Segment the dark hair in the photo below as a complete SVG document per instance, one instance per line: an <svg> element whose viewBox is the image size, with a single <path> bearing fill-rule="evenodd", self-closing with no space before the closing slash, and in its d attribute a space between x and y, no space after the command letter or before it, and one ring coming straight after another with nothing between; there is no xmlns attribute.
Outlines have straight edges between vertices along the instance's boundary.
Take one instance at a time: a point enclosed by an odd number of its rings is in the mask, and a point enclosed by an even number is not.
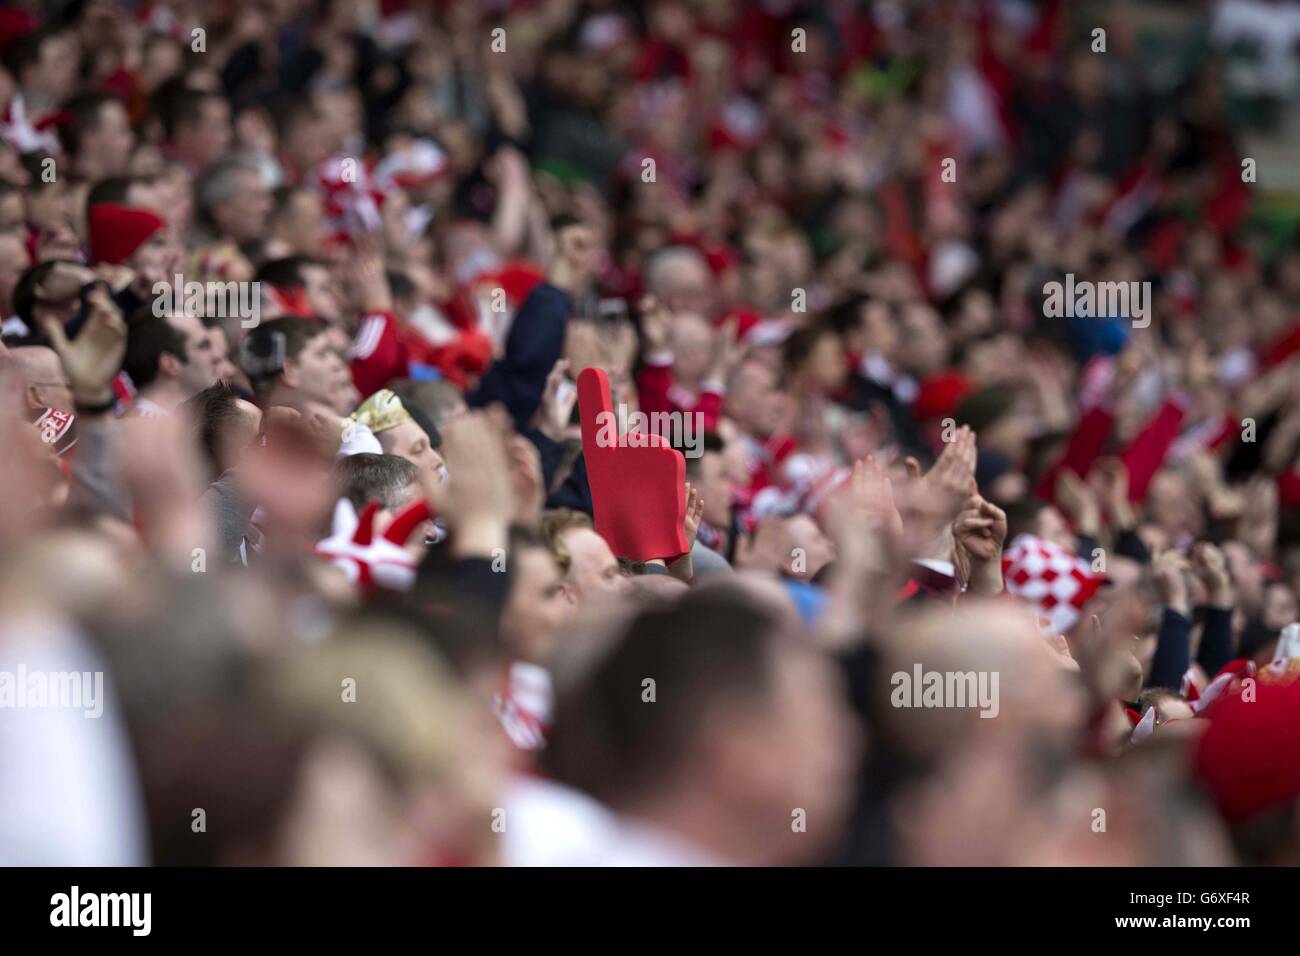
<svg viewBox="0 0 1300 956"><path fill-rule="evenodd" d="M404 271L398 270L386 270L386 276L392 295L394 299L405 300L409 299L415 295L417 291L416 285Z"/></svg>
<svg viewBox="0 0 1300 956"><path fill-rule="evenodd" d="M1009 546L1018 535L1026 533L1035 534L1039 518L1047 503L1037 498L1030 496L1018 501L1007 503L1004 507L1007 518L1007 530L1006 541Z"/></svg>
<svg viewBox="0 0 1300 956"><path fill-rule="evenodd" d="M272 194L273 202L272 219L279 220L290 212L295 198L301 195L312 196L312 192L308 187L301 185L284 185L276 189Z"/></svg>
<svg viewBox="0 0 1300 956"><path fill-rule="evenodd" d="M334 466L341 497L346 497L359 512L369 501L378 500L383 508L396 509L407 503L403 492L418 479L416 466L407 460L398 456L385 454L360 453L341 457Z"/></svg>
<svg viewBox="0 0 1300 956"><path fill-rule="evenodd" d="M36 304L36 287L42 283L58 263L83 265L73 260L63 259L59 260L49 260L36 264L24 272L15 287L12 297L14 312L37 336L43 336L42 331L36 325L33 312Z"/></svg>
<svg viewBox="0 0 1300 956"><path fill-rule="evenodd" d="M49 153L39 150L36 150L22 154L21 161L29 176L29 184L25 187L28 192L39 193L59 183L57 179L47 179L44 174L46 169L45 162L53 158Z"/></svg>
<svg viewBox="0 0 1300 956"><path fill-rule="evenodd" d="M539 532L531 528L515 525L509 529L509 547L512 554L522 550L537 549L550 552L549 545Z"/></svg>
<svg viewBox="0 0 1300 956"><path fill-rule="evenodd" d="M967 395L958 403L954 416L960 424L968 425L977 432L996 424L1013 413L1017 396L1015 390L1006 385L991 385Z"/></svg>
<svg viewBox="0 0 1300 956"><path fill-rule="evenodd" d="M725 448L725 441L717 431L705 431L701 437L700 453L697 457L685 457L685 467L688 478L698 476L705 453L706 454L721 453Z"/></svg>
<svg viewBox="0 0 1300 956"><path fill-rule="evenodd" d="M115 103L121 105L122 101L112 94L101 92L85 92L72 97L62 107L63 112L69 115L70 120L59 127L60 139L66 152L71 156L76 156L80 151L85 133L98 130L104 106Z"/></svg>
<svg viewBox="0 0 1300 956"><path fill-rule="evenodd" d="M94 184L87 195L86 204L87 211L96 205L107 202L118 203L126 203L130 187L134 180L128 176L114 176L100 180Z"/></svg>
<svg viewBox="0 0 1300 956"><path fill-rule="evenodd" d="M562 231L573 226L582 225L583 221L576 216L570 213L560 213L551 218L550 223L550 227L553 234L557 235Z"/></svg>
<svg viewBox="0 0 1300 956"><path fill-rule="evenodd" d="M870 301L869 296L858 294L842 300L826 314L825 321L828 326L839 335L843 336L859 326L864 308Z"/></svg>
<svg viewBox="0 0 1300 956"><path fill-rule="evenodd" d="M154 95L157 103L157 112L167 139L173 139L181 127L191 125L197 121L204 104L211 99L224 100L224 96L217 92L192 88L184 85L183 81L172 86L169 82Z"/></svg>
<svg viewBox="0 0 1300 956"><path fill-rule="evenodd" d="M267 106L267 112L275 130L277 141L282 142L291 135L297 125L317 119L321 114L319 109L308 97L291 94L282 94L273 98Z"/></svg>
<svg viewBox="0 0 1300 956"><path fill-rule="evenodd" d="M285 316L261 323L249 332L241 345L240 364L257 392L264 393L273 385L283 371L285 360L296 359L312 339L326 331L326 326L315 320L297 316Z"/></svg>
<svg viewBox="0 0 1300 956"><path fill-rule="evenodd" d="M43 45L47 40L67 32L67 28L60 26L47 26L13 40L4 47L2 58L5 67L13 76L16 83L21 86L23 81L22 74L27 68L39 62Z"/></svg>
<svg viewBox="0 0 1300 956"><path fill-rule="evenodd" d="M212 480L219 478L225 467L220 455L220 440L222 431L228 423L237 419L241 413L238 407L240 396L231 386L224 382L218 382L186 400L181 407L192 419L197 426L200 446Z"/></svg>
<svg viewBox="0 0 1300 956"><path fill-rule="evenodd" d="M701 729L709 724L710 712L740 700L757 702L767 693L770 677L770 646L776 638L776 619L737 590L715 589L706 593L692 592L672 606L644 610L635 617L613 647L559 698L553 734L543 755L544 768L554 779L579 788L616 808L626 797L670 784L691 755ZM657 702L650 708L641 701L642 682L649 674L657 681Z"/></svg>
<svg viewBox="0 0 1300 956"><path fill-rule="evenodd" d="M319 264L317 260L304 256L289 256L270 260L262 264L255 274L254 280L284 290L301 288L305 285L304 268Z"/></svg>
<svg viewBox="0 0 1300 956"><path fill-rule="evenodd" d="M160 865L209 866L264 858L272 853L277 834L293 804L296 783L315 733L313 728L260 701L219 698L178 706L167 720L156 720L141 737L139 759L141 784L146 800L153 861ZM193 807L201 806L211 815L202 839L196 839L191 829Z"/></svg>
<svg viewBox="0 0 1300 956"><path fill-rule="evenodd" d="M140 306L127 318L127 345L122 367L138 391L144 389L156 380L162 355L170 353L183 363L189 362L184 336L170 324L166 317L155 314L153 304L147 303Z"/></svg>
<svg viewBox="0 0 1300 956"><path fill-rule="evenodd" d="M824 320L815 320L795 330L786 340L783 351L783 370L787 376L796 369L811 355L819 340L826 336L835 334L835 329Z"/></svg>

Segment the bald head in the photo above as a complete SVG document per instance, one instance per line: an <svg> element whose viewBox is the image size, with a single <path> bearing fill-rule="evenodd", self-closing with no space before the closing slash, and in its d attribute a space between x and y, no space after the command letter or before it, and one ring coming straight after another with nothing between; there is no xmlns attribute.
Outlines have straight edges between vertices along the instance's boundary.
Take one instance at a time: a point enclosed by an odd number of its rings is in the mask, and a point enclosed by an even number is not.
<svg viewBox="0 0 1300 956"><path fill-rule="evenodd" d="M706 316L712 313L713 298L712 293L713 278L707 262L698 250L685 246L672 246L655 253L646 264L644 281L646 290L673 312L694 311Z"/></svg>
<svg viewBox="0 0 1300 956"><path fill-rule="evenodd" d="M956 612L948 605L927 609L901 620L885 642L885 664L876 694L883 720L905 751L922 760L937 759L985 734L1049 740L1061 739L1078 728L1084 717L1082 687L1026 613L1006 603L965 600ZM986 708L975 696L988 690L994 698ZM957 689L966 689L966 700L957 700Z"/></svg>
<svg viewBox="0 0 1300 956"><path fill-rule="evenodd" d="M30 410L41 410L52 407L65 412L73 412L73 399L67 383L67 378L57 353L51 348L40 346L24 346L11 349L5 354L6 376L19 391L23 408Z"/></svg>

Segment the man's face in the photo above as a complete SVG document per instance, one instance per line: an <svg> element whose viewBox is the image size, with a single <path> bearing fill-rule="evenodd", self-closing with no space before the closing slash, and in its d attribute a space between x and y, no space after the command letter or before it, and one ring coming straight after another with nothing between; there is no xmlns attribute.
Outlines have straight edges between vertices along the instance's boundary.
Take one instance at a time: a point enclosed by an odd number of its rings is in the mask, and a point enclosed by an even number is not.
<svg viewBox="0 0 1300 956"><path fill-rule="evenodd" d="M714 278L704 262L691 259L675 263L664 282L664 298L667 305L673 312L692 312L707 318L714 313Z"/></svg>
<svg viewBox="0 0 1300 956"><path fill-rule="evenodd" d="M935 310L925 303L912 303L905 307L902 314L901 331L901 345L898 358L905 369L919 377L941 371L947 363L949 350L947 332Z"/></svg>
<svg viewBox="0 0 1300 956"><path fill-rule="evenodd" d="M260 174L252 170L243 170L238 175L238 188L232 197L213 208L214 217L226 237L241 243L262 237L266 231L267 220L273 205L272 197Z"/></svg>
<svg viewBox="0 0 1300 956"><path fill-rule="evenodd" d="M305 171L314 167L328 158L335 148L336 138L327 119L316 114L300 118L293 126L282 146L291 167L298 171Z"/></svg>
<svg viewBox="0 0 1300 956"><path fill-rule="evenodd" d="M189 147L196 160L203 165L211 163L226 153L229 149L232 140L229 105L225 100L217 97L208 97L203 100L196 122L192 128Z"/></svg>
<svg viewBox="0 0 1300 956"><path fill-rule="evenodd" d="M30 266L31 260L25 243L16 233L2 233L0 237L0 308L6 319L12 312L12 297L13 291L22 275Z"/></svg>
<svg viewBox="0 0 1300 956"><path fill-rule="evenodd" d="M585 281L594 273L598 251L595 233L588 225L574 224L563 230L558 237L558 244L561 256L568 264L575 274Z"/></svg>
<svg viewBox="0 0 1300 956"><path fill-rule="evenodd" d="M187 234L192 218L193 203L190 177L183 167L176 165L155 180L152 187L155 204L154 211L165 218L178 236Z"/></svg>
<svg viewBox="0 0 1300 956"><path fill-rule="evenodd" d="M704 518L714 529L725 530L730 526L732 497L731 485L726 476L726 463L722 452L706 452L701 457L697 490L703 503Z"/></svg>
<svg viewBox="0 0 1300 956"><path fill-rule="evenodd" d="M779 419L779 406L780 394L776 387L775 376L771 369L762 363L751 361L742 366L736 375L725 399L727 415L752 437L763 438L769 435L776 429Z"/></svg>
<svg viewBox="0 0 1300 956"><path fill-rule="evenodd" d="M622 591L626 584L615 557L605 540L593 530L581 528L565 531L563 539L571 558L569 573L564 587L570 602L576 604L585 603L603 596L612 596Z"/></svg>
<svg viewBox="0 0 1300 956"><path fill-rule="evenodd" d="M302 394L307 400L319 402L333 408L343 387L350 384L350 372L339 354L332 346L329 336L322 332L311 339L295 359L286 360L284 383Z"/></svg>
<svg viewBox="0 0 1300 956"><path fill-rule="evenodd" d="M812 381L821 389L834 390L843 385L848 373L843 347L836 335L827 334L819 337L806 363L806 368Z"/></svg>
<svg viewBox="0 0 1300 956"><path fill-rule="evenodd" d="M544 665L552 655L557 637L570 616L572 607L566 598L559 569L549 551L543 548L525 547L513 555L511 590L501 616L501 633L508 647L524 659Z"/></svg>
<svg viewBox="0 0 1300 956"><path fill-rule="evenodd" d="M887 358L892 358L897 349L898 341L898 331L891 312L886 304L874 300L863 307L861 324L863 336L862 346L866 350L880 354Z"/></svg>
<svg viewBox="0 0 1300 956"><path fill-rule="evenodd" d="M213 345L209 332L198 318L188 313L175 313L167 316L168 324L184 337L188 362L182 365L178 363L176 375L178 382L187 395L193 395L211 386L217 380Z"/></svg>
<svg viewBox="0 0 1300 956"><path fill-rule="evenodd" d="M1285 583L1272 583L1265 589L1261 618L1267 629L1276 630L1296 621L1299 614L1296 596Z"/></svg>
<svg viewBox="0 0 1300 956"><path fill-rule="evenodd" d="M304 284L304 294L314 315L324 321L331 324L339 323L343 317L343 309L340 292L336 283L328 268L322 265L312 264L304 267L301 272Z"/></svg>
<svg viewBox="0 0 1300 956"><path fill-rule="evenodd" d="M1049 505L1042 508L1039 514L1036 527L1036 533L1042 538L1056 544L1071 554L1075 552L1077 542L1068 522L1061 513L1053 506Z"/></svg>
<svg viewBox="0 0 1300 956"><path fill-rule="evenodd" d="M323 206L318 196L306 190L298 190L294 194L281 221L280 233L295 255L317 256L321 254L324 236L325 220ZM318 267L316 271L326 271Z"/></svg>
<svg viewBox="0 0 1300 956"><path fill-rule="evenodd" d="M26 84L30 89L44 94L52 99L60 101L67 99L75 92L78 66L78 46L74 35L65 32L49 37L42 43L37 61L26 74Z"/></svg>
<svg viewBox="0 0 1300 956"><path fill-rule="evenodd" d="M675 370L680 379L690 382L697 382L707 373L712 362L714 347L714 336L707 322L701 317L691 312L675 317L672 330L672 344Z"/></svg>
<svg viewBox="0 0 1300 956"><path fill-rule="evenodd" d="M385 453L402 457L416 466L420 473L421 484L425 487L435 487L440 484L445 474L445 465L442 456L433 448L425 431L416 422L407 422L379 433L378 437Z"/></svg>
<svg viewBox="0 0 1300 956"><path fill-rule="evenodd" d="M215 380L221 381L231 381L237 376L238 370L230 356L229 342L225 332L220 326L213 326L206 331L210 342Z"/></svg>
<svg viewBox="0 0 1300 956"><path fill-rule="evenodd" d="M116 101L104 104L99 111L97 126L83 137L81 154L91 159L97 169L104 175L124 175L128 169L135 140L125 108Z"/></svg>
<svg viewBox="0 0 1300 956"><path fill-rule="evenodd" d="M180 269L182 258L182 251L167 229L161 229L144 242L129 259L128 263L136 272L140 280L151 292L154 285L159 282L170 282Z"/></svg>
<svg viewBox="0 0 1300 956"><path fill-rule="evenodd" d="M788 570L796 576L811 579L827 564L834 558L834 550L832 542L821 530L810 516L803 514L798 514L785 519L784 530L788 546L787 551L793 556ZM794 559L801 555L803 559L796 564Z"/></svg>

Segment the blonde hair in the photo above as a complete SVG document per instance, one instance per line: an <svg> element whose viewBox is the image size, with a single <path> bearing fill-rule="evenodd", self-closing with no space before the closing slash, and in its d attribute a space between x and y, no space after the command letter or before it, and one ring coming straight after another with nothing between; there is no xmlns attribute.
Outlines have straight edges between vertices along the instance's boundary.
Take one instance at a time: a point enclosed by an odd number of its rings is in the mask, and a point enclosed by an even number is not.
<svg viewBox="0 0 1300 956"><path fill-rule="evenodd" d="M540 529L541 535L563 575L568 576L572 563L572 558L564 539L564 533L570 530L579 529L594 530L593 520L585 513L571 508L559 508L544 512L541 517Z"/></svg>

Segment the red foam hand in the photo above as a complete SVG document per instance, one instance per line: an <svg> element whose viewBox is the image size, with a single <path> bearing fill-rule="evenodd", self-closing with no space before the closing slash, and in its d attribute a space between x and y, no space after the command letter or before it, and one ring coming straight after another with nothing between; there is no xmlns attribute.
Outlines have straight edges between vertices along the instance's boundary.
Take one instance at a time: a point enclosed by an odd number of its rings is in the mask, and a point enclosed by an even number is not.
<svg viewBox="0 0 1300 956"><path fill-rule="evenodd" d="M592 495L595 527L616 556L642 561L660 558L672 561L689 550L683 526L686 506L684 457L659 435L637 435L634 446L618 433L618 422L611 406L608 378L602 369L586 368L577 378L584 458Z"/></svg>

